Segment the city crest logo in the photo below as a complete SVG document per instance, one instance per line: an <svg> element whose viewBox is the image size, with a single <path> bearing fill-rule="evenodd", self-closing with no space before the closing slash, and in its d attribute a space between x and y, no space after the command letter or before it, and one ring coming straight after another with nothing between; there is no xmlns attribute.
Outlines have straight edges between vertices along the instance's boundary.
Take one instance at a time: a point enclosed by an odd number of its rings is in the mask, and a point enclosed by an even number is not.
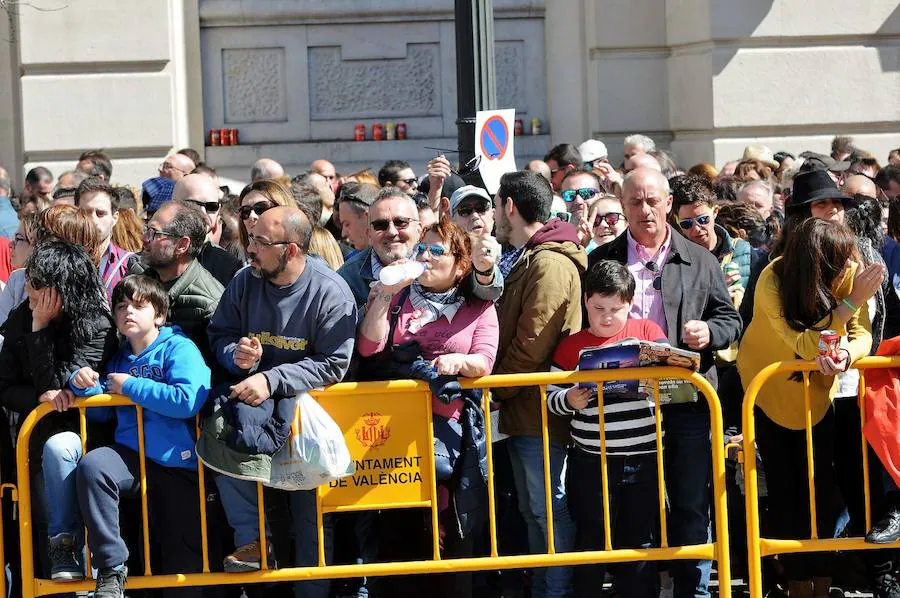
<svg viewBox="0 0 900 598"><path fill-rule="evenodd" d="M389 425L383 423L388 419L381 414L376 412L370 412L362 415L362 424L355 427L355 434L358 441L361 445L367 448L372 448L384 445L390 437L391 430Z"/></svg>

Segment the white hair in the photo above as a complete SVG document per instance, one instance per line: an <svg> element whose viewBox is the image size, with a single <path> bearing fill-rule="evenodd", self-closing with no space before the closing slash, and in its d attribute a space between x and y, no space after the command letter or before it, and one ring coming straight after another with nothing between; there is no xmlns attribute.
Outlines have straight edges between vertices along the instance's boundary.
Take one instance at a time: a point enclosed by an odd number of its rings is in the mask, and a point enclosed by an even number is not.
<svg viewBox="0 0 900 598"><path fill-rule="evenodd" d="M764 191L770 201L773 199L774 190L770 184L763 180L751 180L740 187L737 193L739 201L745 192L758 188Z"/></svg>
<svg viewBox="0 0 900 598"><path fill-rule="evenodd" d="M646 152L654 151L656 148L655 142L650 138L644 135L637 134L626 136L622 145L639 145L643 147Z"/></svg>
<svg viewBox="0 0 900 598"><path fill-rule="evenodd" d="M805 159L801 157L796 159L785 169L781 173L781 181L782 187L788 187L792 186L794 178L799 174L801 167L805 161Z"/></svg>

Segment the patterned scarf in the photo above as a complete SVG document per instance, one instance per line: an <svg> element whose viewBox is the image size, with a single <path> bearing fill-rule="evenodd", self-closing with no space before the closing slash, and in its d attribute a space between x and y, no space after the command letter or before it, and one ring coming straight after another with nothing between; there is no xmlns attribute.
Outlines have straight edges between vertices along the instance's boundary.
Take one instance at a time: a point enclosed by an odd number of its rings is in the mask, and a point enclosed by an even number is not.
<svg viewBox="0 0 900 598"><path fill-rule="evenodd" d="M434 292L426 290L418 282L414 282L411 288L410 301L414 309L420 312L420 316L410 323L410 332L414 333L430 322L437 321L440 317L446 316L450 322L465 299L459 295L458 285L444 292Z"/></svg>
<svg viewBox="0 0 900 598"><path fill-rule="evenodd" d="M511 271L521 257L526 247L524 246L516 250L512 248L510 250L502 254L498 265L500 272L505 280L508 277Z"/></svg>

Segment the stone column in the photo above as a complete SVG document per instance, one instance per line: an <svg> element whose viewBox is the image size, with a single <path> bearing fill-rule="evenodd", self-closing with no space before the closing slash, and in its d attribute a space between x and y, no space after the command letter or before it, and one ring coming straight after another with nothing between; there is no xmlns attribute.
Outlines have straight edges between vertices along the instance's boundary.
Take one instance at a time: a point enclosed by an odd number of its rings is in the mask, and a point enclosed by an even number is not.
<svg viewBox="0 0 900 598"><path fill-rule="evenodd" d="M199 70L199 29L196 0L118 0L113 3L102 0L79 0L54 11L20 8L21 120L25 168L39 163L49 167L55 174L73 168L81 151L101 148L113 158L113 182L136 184L157 174L157 166L169 151L189 145L203 150L200 86L196 81Z"/></svg>
<svg viewBox="0 0 900 598"><path fill-rule="evenodd" d="M19 93L17 20L13 11L7 12L0 10L0 164L9 172L14 189L21 189L24 178L21 168L21 133L19 113Z"/></svg>

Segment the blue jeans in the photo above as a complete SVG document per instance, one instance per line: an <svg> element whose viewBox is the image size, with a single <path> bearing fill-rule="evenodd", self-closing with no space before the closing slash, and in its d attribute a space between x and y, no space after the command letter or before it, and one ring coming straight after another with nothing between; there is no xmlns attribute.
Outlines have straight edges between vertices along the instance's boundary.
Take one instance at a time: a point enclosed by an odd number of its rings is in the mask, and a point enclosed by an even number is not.
<svg viewBox="0 0 900 598"><path fill-rule="evenodd" d="M697 404L667 406L663 408L665 479L670 508L667 518L670 545L675 546L707 543L711 541L710 512L711 456L710 421L707 407ZM677 560L671 562L670 571L675 583L674 594L676 598L705 598L709 596L708 588L711 566L711 560Z"/></svg>
<svg viewBox="0 0 900 598"><path fill-rule="evenodd" d="M42 453L42 473L46 491L48 519L48 535L52 537L61 533L78 534L82 526L78 505L75 470L82 457L82 443L79 435L72 432L60 432L50 437L45 443Z"/></svg>
<svg viewBox="0 0 900 598"><path fill-rule="evenodd" d="M545 496L542 437L516 436L507 440L520 511L526 523L528 534L528 542L531 553L547 553L547 518ZM565 490L567 448L552 442L549 446L552 489L552 507L555 549L558 553L572 551L574 545L575 527L569 513ZM572 591L572 567L567 567L534 568L532 592L532 598L569 598Z"/></svg>
<svg viewBox="0 0 900 598"><path fill-rule="evenodd" d="M256 482L241 480L218 474L215 479L227 520L235 532L234 539L235 545L239 547L259 539L257 488ZM292 517L295 548L295 566L316 566L318 562L318 549L316 503L316 492L313 490L288 492L290 512ZM327 598L329 591L329 580L316 580L294 583L294 594L296 598ZM326 562L330 562L332 519L327 514L323 519L323 527L325 532Z"/></svg>

